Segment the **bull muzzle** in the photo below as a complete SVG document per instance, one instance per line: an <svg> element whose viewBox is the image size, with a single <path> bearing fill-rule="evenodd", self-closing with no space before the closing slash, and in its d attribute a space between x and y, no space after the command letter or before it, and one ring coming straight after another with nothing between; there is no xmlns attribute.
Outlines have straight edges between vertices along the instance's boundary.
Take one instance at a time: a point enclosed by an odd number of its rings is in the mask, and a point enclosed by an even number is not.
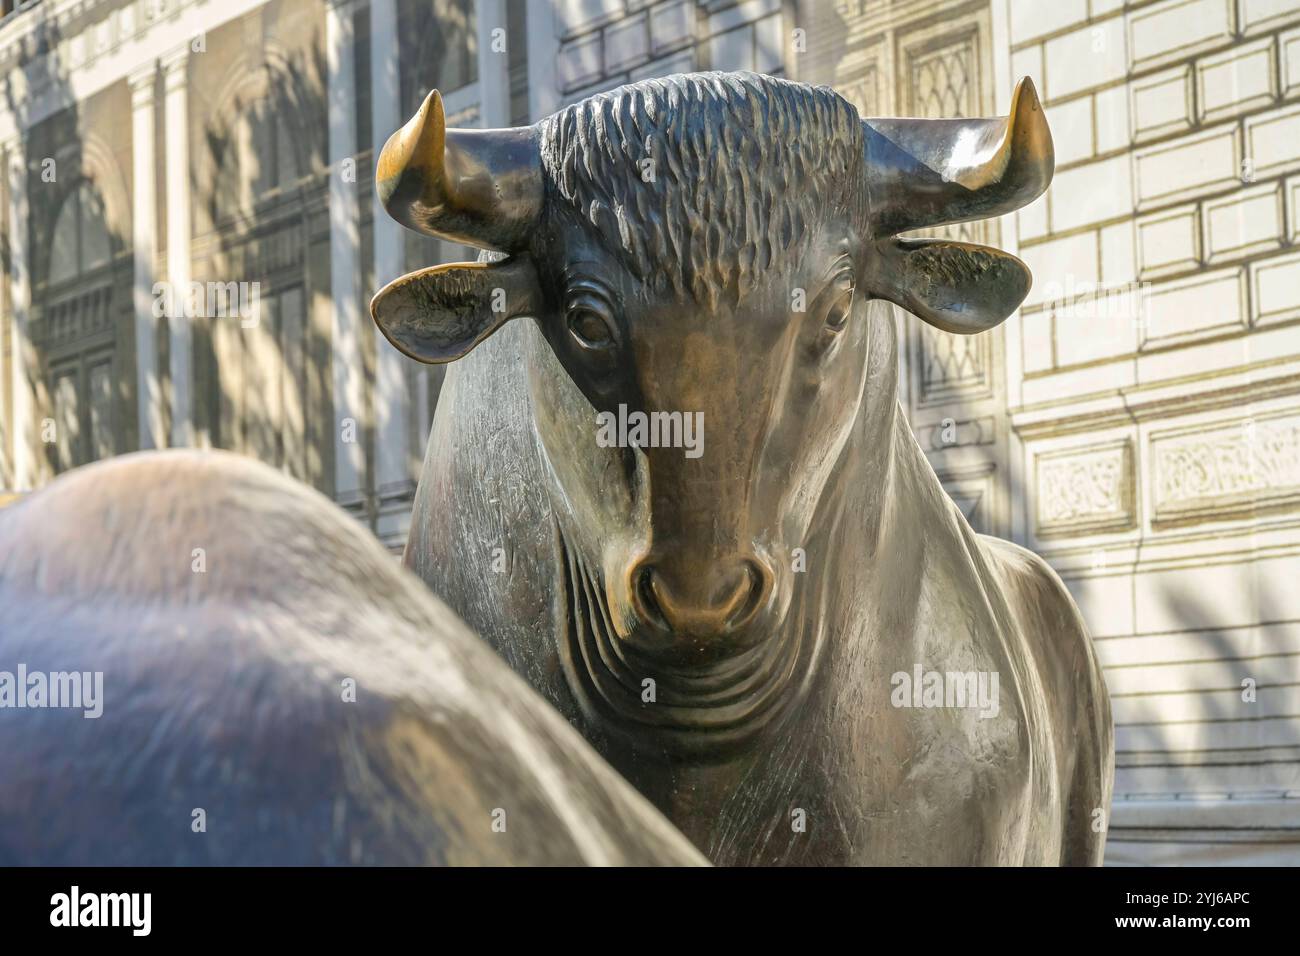
<svg viewBox="0 0 1300 956"><path fill-rule="evenodd" d="M775 575L770 563L755 553L747 557L703 562L646 559L638 562L629 571L633 607L642 624L671 634L676 639L711 641L732 637L753 629L770 603L775 582Z"/></svg>

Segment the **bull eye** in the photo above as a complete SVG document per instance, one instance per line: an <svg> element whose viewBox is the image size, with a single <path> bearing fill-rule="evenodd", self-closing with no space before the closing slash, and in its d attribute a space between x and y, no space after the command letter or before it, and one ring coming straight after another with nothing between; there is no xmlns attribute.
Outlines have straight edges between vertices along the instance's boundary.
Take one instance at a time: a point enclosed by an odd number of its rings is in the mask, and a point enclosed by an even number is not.
<svg viewBox="0 0 1300 956"><path fill-rule="evenodd" d="M837 334L845 328L851 315L854 290L850 287L840 292L828 310L825 321L825 327L827 331Z"/></svg>
<svg viewBox="0 0 1300 956"><path fill-rule="evenodd" d="M570 308L567 318L567 323L570 333L581 347L588 350L603 350L611 348L617 343L608 319L593 307L579 304Z"/></svg>

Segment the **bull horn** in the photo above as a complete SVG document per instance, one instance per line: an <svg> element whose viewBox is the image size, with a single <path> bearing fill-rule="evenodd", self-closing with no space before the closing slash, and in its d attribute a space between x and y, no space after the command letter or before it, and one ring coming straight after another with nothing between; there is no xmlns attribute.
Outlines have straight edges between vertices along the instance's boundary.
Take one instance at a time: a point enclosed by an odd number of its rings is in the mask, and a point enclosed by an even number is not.
<svg viewBox="0 0 1300 956"><path fill-rule="evenodd" d="M874 234L878 237L895 235L910 230L1000 216L1030 203L1044 192L1053 178L1054 152L1050 131L1032 80L1026 76L1016 87L1008 117L991 119L863 119L868 190Z"/></svg>
<svg viewBox="0 0 1300 956"><path fill-rule="evenodd" d="M480 130L447 128L441 95L434 89L408 123L389 137L376 163L376 190L388 214L406 227L447 240L503 252L521 250L542 206L543 185L536 127Z"/></svg>

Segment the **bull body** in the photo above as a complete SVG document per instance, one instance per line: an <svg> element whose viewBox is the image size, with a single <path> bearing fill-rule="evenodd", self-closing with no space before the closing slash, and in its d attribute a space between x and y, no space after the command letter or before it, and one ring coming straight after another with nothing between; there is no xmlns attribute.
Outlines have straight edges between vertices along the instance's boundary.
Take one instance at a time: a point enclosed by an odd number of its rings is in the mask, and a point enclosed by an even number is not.
<svg viewBox="0 0 1300 956"><path fill-rule="evenodd" d="M704 862L684 839L363 530L323 497L264 466L221 453L135 454L78 470L0 514L0 672L102 674L101 714L88 718L81 707L3 707L0 715L0 865L681 864Z"/></svg>
<svg viewBox="0 0 1300 956"><path fill-rule="evenodd" d="M1085 628L1070 596L1046 562L1011 543L975 534L942 488L908 428L895 399L893 322L883 313L874 320L881 344L879 394L864 406L815 535L807 544L808 564L782 637L798 644L799 678L754 718L768 721L760 733L730 753L685 758L652 731L627 737L618 718L583 692L581 633L592 628L547 489L549 465L538 451L527 367L548 362L549 351L530 324L504 330L447 373L417 494L405 561L716 864L1100 864L1112 781L1113 747L1108 698ZM891 677L919 665L932 672L993 672L999 674L999 713L983 719L976 710L893 706ZM883 461L887 477L878 485L866 480Z"/></svg>
<svg viewBox="0 0 1300 956"><path fill-rule="evenodd" d="M415 502L405 561L715 863L1098 864L1114 770L1109 702L1085 628L1065 587L1041 559L1009 543L975 535L920 452L896 400L898 344L884 298L945 331L971 335L993 327L1017 307L1031 281L1024 264L999 250L940 240L898 239L907 230L1003 214L1037 197L1052 178L1052 142L1031 84L1021 83L1008 118L996 120L864 120L836 93L749 74L703 74L641 82L576 104L526 130L446 130L436 92L382 151L376 187L391 214L412 228L507 253L403 276L375 296L371 313L392 344L421 362L450 362ZM707 435L699 456L645 442L612 449L597 439L599 421L616 408L649 415L700 414ZM997 688L988 702L958 700L934 677L967 691Z"/></svg>

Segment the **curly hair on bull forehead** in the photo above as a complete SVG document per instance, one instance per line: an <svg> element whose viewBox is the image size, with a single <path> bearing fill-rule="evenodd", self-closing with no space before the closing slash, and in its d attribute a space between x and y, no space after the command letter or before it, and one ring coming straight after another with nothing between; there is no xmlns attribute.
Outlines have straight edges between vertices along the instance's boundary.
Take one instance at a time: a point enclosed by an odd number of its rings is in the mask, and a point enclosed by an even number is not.
<svg viewBox="0 0 1300 956"><path fill-rule="evenodd" d="M865 211L859 207L863 133L856 109L832 90L749 73L712 72L646 80L598 94L562 109L541 124L541 159L546 182L548 216L568 207L587 220L639 278L690 295L704 305L739 301L763 274L801 247L805 237L824 222L829 211L849 207L851 225L859 227Z"/></svg>

